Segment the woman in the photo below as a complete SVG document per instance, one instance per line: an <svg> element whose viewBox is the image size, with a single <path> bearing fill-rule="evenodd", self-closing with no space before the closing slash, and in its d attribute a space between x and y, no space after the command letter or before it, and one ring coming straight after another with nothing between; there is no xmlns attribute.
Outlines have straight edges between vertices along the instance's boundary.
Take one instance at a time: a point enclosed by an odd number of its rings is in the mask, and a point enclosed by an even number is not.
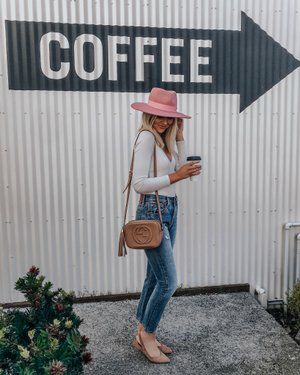
<svg viewBox="0 0 300 375"><path fill-rule="evenodd" d="M173 351L165 345L156 340L156 335L155 331L158 325L167 304L177 287L177 278L173 250L176 232L178 203L175 192L174 183L191 176L200 174L201 167L196 160L186 163L186 157L185 142L183 136L183 118L192 118L177 111L177 103L176 92L154 87L149 96L148 103L132 103L131 107L142 112L142 124L138 131L143 130L139 136L135 145L132 184L136 192L141 194L136 213L136 220L149 219L159 220L159 215L155 193L156 189L159 195L159 199L163 221L163 238L160 246L154 249L144 249L147 259L147 272L137 310L136 317L139 321L138 328L138 333L132 344L144 353L150 361L157 363L166 363L171 361L164 353L169 353ZM154 177L153 150L156 141L157 177ZM177 145L178 153L174 150L175 140Z"/></svg>

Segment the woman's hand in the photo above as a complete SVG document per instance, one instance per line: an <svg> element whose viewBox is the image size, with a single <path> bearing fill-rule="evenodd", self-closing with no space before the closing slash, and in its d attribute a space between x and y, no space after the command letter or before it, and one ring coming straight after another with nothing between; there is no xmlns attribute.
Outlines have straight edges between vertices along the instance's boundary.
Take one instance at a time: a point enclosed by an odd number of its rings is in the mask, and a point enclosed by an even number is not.
<svg viewBox="0 0 300 375"><path fill-rule="evenodd" d="M176 172L180 178L181 179L183 179L200 174L201 172L202 167L199 162L200 161L191 161L181 166Z"/></svg>
<svg viewBox="0 0 300 375"><path fill-rule="evenodd" d="M189 162L181 166L176 172L169 174L169 176L171 184L178 181L185 179L189 177L197 175L201 173L202 166L200 165L199 161L189 161Z"/></svg>
<svg viewBox="0 0 300 375"><path fill-rule="evenodd" d="M176 135L176 141L180 141L184 140L183 135L183 129L184 123L183 125L183 120L182 118L178 118L177 121L177 127L178 127Z"/></svg>

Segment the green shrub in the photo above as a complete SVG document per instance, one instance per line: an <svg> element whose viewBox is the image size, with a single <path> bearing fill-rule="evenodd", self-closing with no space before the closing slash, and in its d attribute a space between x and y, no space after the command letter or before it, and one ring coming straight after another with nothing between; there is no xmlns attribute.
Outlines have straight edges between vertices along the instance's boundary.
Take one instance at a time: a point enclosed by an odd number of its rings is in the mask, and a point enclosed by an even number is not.
<svg viewBox="0 0 300 375"><path fill-rule="evenodd" d="M44 282L45 276L39 276L39 268L32 266L24 277L18 279L15 284L15 289L23 293L31 306L22 311L15 308L7 311L1 309L0 314L0 374L8 375L13 374L25 375L62 374L73 375L83 373L83 365L91 361L91 353L86 350L89 339L80 333L78 329L83 320L78 317L73 311L73 300L75 296L73 291L67 293L62 288L52 291L52 282Z"/></svg>
<svg viewBox="0 0 300 375"><path fill-rule="evenodd" d="M291 330L292 335L295 337L300 328L300 281L298 281L294 286L292 290L287 293L287 316L288 324Z"/></svg>

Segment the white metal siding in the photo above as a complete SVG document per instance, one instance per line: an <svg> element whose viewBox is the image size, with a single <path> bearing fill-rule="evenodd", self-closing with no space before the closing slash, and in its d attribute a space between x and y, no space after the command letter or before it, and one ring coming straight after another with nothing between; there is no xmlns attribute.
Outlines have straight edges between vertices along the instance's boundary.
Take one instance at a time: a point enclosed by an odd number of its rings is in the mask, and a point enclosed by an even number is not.
<svg viewBox="0 0 300 375"><path fill-rule="evenodd" d="M23 296L14 290L14 283L33 263L57 286L74 290L78 296L140 291L145 273L146 259L142 251L130 251L125 259L117 256L118 238L122 222L126 196L122 192L127 181L133 141L142 114L129 107L133 101L147 101L148 93L9 90L6 56L5 20L19 20L112 25L152 26L159 27L240 30L242 10L296 58L300 60L300 3L296 0L237 0L101 1L79 0L27 1L3 0L0 6L0 244L0 302L21 301ZM179 281L183 287L250 283L252 292L257 285L266 289L269 298L282 298L283 257L282 226L285 222L300 221L300 163L299 88L300 70L296 69L243 111L239 113L239 94L178 94L179 110L194 117L185 121L185 136L189 154L201 154L203 167L199 183L181 181L176 185L179 204L178 226L175 250ZM134 219L138 196L132 188L127 220ZM290 236L296 235L300 229L292 228Z"/></svg>

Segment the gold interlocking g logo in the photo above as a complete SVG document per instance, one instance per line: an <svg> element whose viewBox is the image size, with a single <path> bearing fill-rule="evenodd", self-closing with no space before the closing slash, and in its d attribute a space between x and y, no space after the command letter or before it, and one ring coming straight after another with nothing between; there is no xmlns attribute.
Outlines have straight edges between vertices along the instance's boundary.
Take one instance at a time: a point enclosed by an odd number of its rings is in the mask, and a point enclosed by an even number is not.
<svg viewBox="0 0 300 375"><path fill-rule="evenodd" d="M136 242L140 244L144 244L150 242L152 238L152 233L150 229L146 226L138 226L140 227L136 227L133 233L133 237Z"/></svg>

